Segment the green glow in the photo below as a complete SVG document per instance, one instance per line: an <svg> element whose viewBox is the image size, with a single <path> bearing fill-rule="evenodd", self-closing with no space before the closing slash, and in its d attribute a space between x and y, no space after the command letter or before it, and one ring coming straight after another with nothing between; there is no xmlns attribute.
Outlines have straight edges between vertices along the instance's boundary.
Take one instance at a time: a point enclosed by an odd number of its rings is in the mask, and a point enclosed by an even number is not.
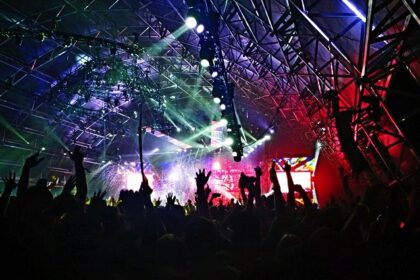
<svg viewBox="0 0 420 280"><path fill-rule="evenodd" d="M104 164L100 166L92 172L90 173L88 173L87 177L87 181L88 183L92 181L97 174L98 174L108 166L111 164L111 161L109 161Z"/></svg>
<svg viewBox="0 0 420 280"><path fill-rule="evenodd" d="M159 54L178 38L187 31L188 31L188 27L186 25L182 25L182 26L173 32L171 37L165 37L150 47L147 53L148 55L155 56Z"/></svg>
<svg viewBox="0 0 420 280"><path fill-rule="evenodd" d="M251 134L246 130L244 129L242 129L244 134L251 139L253 140L251 141L257 141L257 139Z"/></svg>
<svg viewBox="0 0 420 280"><path fill-rule="evenodd" d="M61 145L65 150L69 150L69 148L54 131L57 127L58 126L56 126L49 128L50 127L45 127L44 132L45 130L46 136L45 134L45 139L48 140L50 139L55 141Z"/></svg>
<svg viewBox="0 0 420 280"><path fill-rule="evenodd" d="M7 129L10 131L27 144L30 144L29 141L26 140L23 135L18 132L4 117L0 114L0 124L1 124Z"/></svg>

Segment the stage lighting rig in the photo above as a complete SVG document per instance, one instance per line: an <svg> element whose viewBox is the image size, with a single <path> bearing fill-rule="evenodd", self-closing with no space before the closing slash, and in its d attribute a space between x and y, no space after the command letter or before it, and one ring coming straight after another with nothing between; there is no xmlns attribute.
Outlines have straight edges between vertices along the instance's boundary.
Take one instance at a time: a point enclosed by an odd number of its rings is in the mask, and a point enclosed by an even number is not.
<svg viewBox="0 0 420 280"><path fill-rule="evenodd" d="M195 0L193 1L189 0L191 1L186 1L186 2L188 6L188 10L185 21L185 25L189 28L191 29L195 29L198 34L199 32L199 34L204 32L206 23L205 10L206 7L204 2L199 0Z"/></svg>
<svg viewBox="0 0 420 280"><path fill-rule="evenodd" d="M234 97L234 88L233 84L229 83L223 57L219 35L219 22L220 14L211 10L211 5L206 5L206 1L192 0L187 0L188 10L186 18L186 25L196 30L200 39L200 50L199 55L201 68L207 68L213 80L213 87L212 94L214 103L218 104L221 111L222 117L227 123L226 132L227 130L227 141L225 145L230 147L235 161L239 162L243 155L243 148L241 136L241 126L235 110Z"/></svg>

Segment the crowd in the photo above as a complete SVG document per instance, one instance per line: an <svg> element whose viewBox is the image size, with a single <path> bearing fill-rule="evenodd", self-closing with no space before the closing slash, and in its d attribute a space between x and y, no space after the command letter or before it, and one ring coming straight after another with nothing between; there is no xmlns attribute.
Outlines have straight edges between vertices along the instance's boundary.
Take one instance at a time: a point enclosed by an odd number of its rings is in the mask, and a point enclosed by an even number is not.
<svg viewBox="0 0 420 280"><path fill-rule="evenodd" d="M196 199L180 206L173 194L168 194L165 201L151 201L152 190L145 175L138 192L122 190L115 205L106 204L104 192L98 192L89 198L82 153L77 147L70 155L76 172L67 181L60 195L53 197L45 180L41 179L33 186L29 187L29 179L42 159L36 153L25 160L18 182L14 173L9 173L3 179L5 185L0 204L1 275L5 279L233 279L419 279L416 263L420 258L419 234L420 224L420 190L414 187L408 194L398 187L389 188L379 185L367 188L363 197L355 198L346 183L347 177L343 175L343 183L347 196L346 203L333 200L322 208L312 203L301 186L294 184L289 165L283 166L288 178L289 194L284 198L277 178L274 163L269 171L256 168L253 178L242 175L238 183L242 197L241 202L222 203L217 193L213 193L207 183L212 173L199 170L195 173ZM269 176L273 192L269 197L261 194L261 176ZM299 195L304 203L297 204L294 195ZM10 196L16 187L16 196Z"/></svg>

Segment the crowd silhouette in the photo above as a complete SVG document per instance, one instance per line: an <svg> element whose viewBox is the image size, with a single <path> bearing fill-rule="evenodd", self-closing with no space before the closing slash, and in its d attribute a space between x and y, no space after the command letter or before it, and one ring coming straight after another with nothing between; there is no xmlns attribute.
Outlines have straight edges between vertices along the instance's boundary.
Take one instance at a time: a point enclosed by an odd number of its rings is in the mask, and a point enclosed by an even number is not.
<svg viewBox="0 0 420 280"><path fill-rule="evenodd" d="M38 180L35 186L29 187L29 179L42 159L38 153L27 158L17 183L15 173L10 172L3 179L5 185L0 200L1 270L4 279L292 279L418 279L416 263L419 259L420 193L419 188L413 188L407 196L399 187L389 188L379 185L367 188L362 198L355 197L346 183L347 176L342 176L347 199L342 204L333 199L323 208L314 205L301 186L294 184L289 165L282 166L287 175L289 191L285 199L281 193L274 162L269 170L255 169L255 176L249 177L242 174L238 184L242 198L240 202L223 203L219 193L212 193L208 181L212 173L201 169L195 173L196 189L195 200L180 206L174 194L168 193L165 200L151 201L152 190L145 175L138 192L122 190L117 201L111 205L105 201L106 193L101 191L88 198L88 187L83 164L84 154L77 147L70 155L76 173L67 180L60 195L53 197L44 179ZM261 176L269 176L273 193L267 197L261 193ZM303 204L295 204L295 193L301 197ZM16 187L16 196L10 196Z"/></svg>

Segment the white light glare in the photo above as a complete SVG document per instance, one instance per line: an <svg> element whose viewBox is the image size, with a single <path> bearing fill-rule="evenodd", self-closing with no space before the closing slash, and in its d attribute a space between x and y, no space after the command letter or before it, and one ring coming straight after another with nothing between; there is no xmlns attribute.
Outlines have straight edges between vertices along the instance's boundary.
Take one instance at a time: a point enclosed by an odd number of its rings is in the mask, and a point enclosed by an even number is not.
<svg viewBox="0 0 420 280"><path fill-rule="evenodd" d="M366 17L358 10L354 4L347 0L342 0L342 1L355 15L365 23L366 21Z"/></svg>
<svg viewBox="0 0 420 280"><path fill-rule="evenodd" d="M234 143L233 139L229 137L230 138L226 138L224 142L224 143L226 146L230 146Z"/></svg>
<svg viewBox="0 0 420 280"><path fill-rule="evenodd" d="M267 134L264 136L264 140L270 140L271 139L271 135Z"/></svg>
<svg viewBox="0 0 420 280"><path fill-rule="evenodd" d="M197 25L197 21L194 17L190 16L188 18L187 16L185 23L188 28L192 29L196 27Z"/></svg>
<svg viewBox="0 0 420 280"><path fill-rule="evenodd" d="M226 105L225 104L221 104L220 106L220 110L225 110L226 109Z"/></svg>
<svg viewBox="0 0 420 280"><path fill-rule="evenodd" d="M215 97L213 100L215 104L220 104L221 100L219 97Z"/></svg>
<svg viewBox="0 0 420 280"><path fill-rule="evenodd" d="M205 28L203 24L199 24L196 29L197 33L199 33L199 34L203 32Z"/></svg>
<svg viewBox="0 0 420 280"><path fill-rule="evenodd" d="M317 148L321 148L322 147L322 143L318 141L316 143Z"/></svg>
<svg viewBox="0 0 420 280"><path fill-rule="evenodd" d="M88 62L92 60L93 59L89 56L85 54L79 54L76 56L76 60L79 65L84 65Z"/></svg>
<svg viewBox="0 0 420 280"><path fill-rule="evenodd" d="M228 123L229 122L225 119L221 119L220 122L220 123L222 126L226 126Z"/></svg>
<svg viewBox="0 0 420 280"><path fill-rule="evenodd" d="M206 59L202 59L200 63L202 67L206 68L210 66L210 62Z"/></svg>

